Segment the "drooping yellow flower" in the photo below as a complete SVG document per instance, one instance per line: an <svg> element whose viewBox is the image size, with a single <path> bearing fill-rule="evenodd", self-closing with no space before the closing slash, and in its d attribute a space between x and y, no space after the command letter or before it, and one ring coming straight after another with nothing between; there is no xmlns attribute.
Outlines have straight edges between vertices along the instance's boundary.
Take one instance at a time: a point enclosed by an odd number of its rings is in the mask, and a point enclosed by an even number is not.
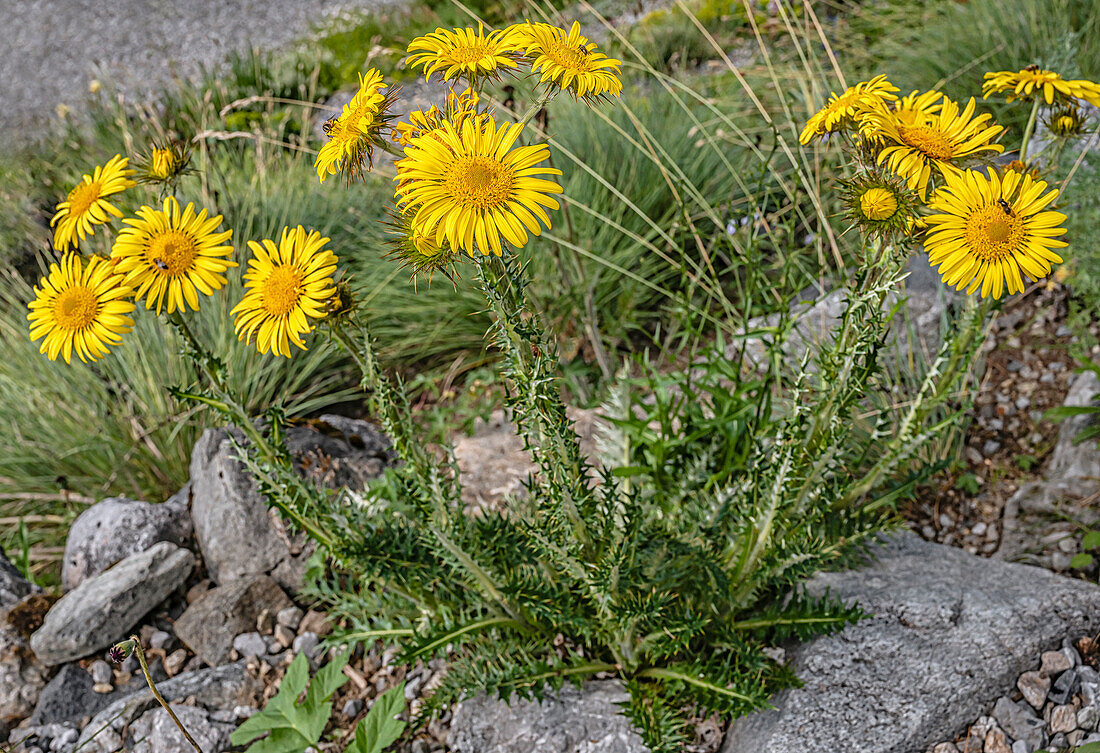
<svg viewBox="0 0 1100 753"><path fill-rule="evenodd" d="M197 214L190 202L182 212L174 196L164 199L162 210L144 206L137 211L138 217L124 219L127 226L120 231L112 249L112 259L117 261L117 270L126 275L126 283L135 289L135 300L145 299L147 309L155 306L159 315L167 298L167 313L199 308L198 294L211 295L226 284L225 271L238 265L228 258L232 253L232 246L226 244L232 235L232 230L218 231L223 216L208 217L205 208Z"/></svg>
<svg viewBox="0 0 1100 753"><path fill-rule="evenodd" d="M133 290L126 285L112 262L96 255L86 260L76 253L68 253L57 263L50 264L48 275L40 280L40 287L35 288L35 298L29 305L30 339L44 338L39 351L54 361L59 354L70 364L73 351L83 361L94 361L108 353L108 348L120 344L122 335L132 330L133 321L128 315L136 308L131 299Z"/></svg>
<svg viewBox="0 0 1100 753"><path fill-rule="evenodd" d="M397 214L389 225L390 249L386 257L397 261L400 268L408 269L415 288L419 277L426 277L430 288L434 273L441 273L454 283L456 274L454 265L463 258L445 242L438 242L435 233L430 230L426 232L412 223L410 216Z"/></svg>
<svg viewBox="0 0 1100 753"><path fill-rule="evenodd" d="M58 204L50 225L54 228L54 247L60 251L65 251L71 246L77 245L77 238L82 241L94 232L94 226L109 222L111 217L122 217L122 212L106 200L107 196L119 193L136 184L130 178L132 171L127 169L128 159L117 155L102 166L97 166L91 175L85 174L81 182L70 191L65 201Z"/></svg>
<svg viewBox="0 0 1100 753"><path fill-rule="evenodd" d="M1068 245L1057 238L1066 232L1060 225L1066 218L1065 214L1045 209L1059 195L1057 190L1046 192L1046 183L1008 169L1002 177L995 173L990 177L979 171L946 174L944 186L936 191L928 207L936 213L925 218L929 226L924 242L931 264L937 266L945 282L969 293L980 290L982 296L1000 298L1005 290L1009 293L1024 292L1023 274L1036 281L1050 273L1053 263L1062 263L1061 257L1052 250Z"/></svg>
<svg viewBox="0 0 1100 753"><path fill-rule="evenodd" d="M573 95L590 101L610 95L621 96L622 83L619 77L621 62L596 50L597 46L580 33L580 25L575 20L569 31L543 23L518 24L508 28L508 33L531 59L532 72L540 75L540 81L561 90L567 90Z"/></svg>
<svg viewBox="0 0 1100 753"><path fill-rule="evenodd" d="M478 107L481 97L471 87L459 94L452 89L448 89L448 103L442 110L433 104L428 110L415 110L408 114L408 122L397 122L390 137L397 143L405 147L415 138L440 127L444 121L449 121L459 130L466 118L478 116Z"/></svg>
<svg viewBox="0 0 1100 753"><path fill-rule="evenodd" d="M329 141L320 149L314 165L321 183L327 176L342 171L349 182L353 177L362 173L364 161L370 168L373 158L373 148L382 143L382 131L386 124L386 112L392 100L382 90L388 87L382 81L382 73L376 69L370 69L366 75L359 74L360 87L349 104L344 106L340 115L326 122L324 129Z"/></svg>
<svg viewBox="0 0 1100 753"><path fill-rule="evenodd" d="M975 100L971 98L964 110L960 111L957 102L944 98L940 111L908 123L898 121L886 110L871 111L867 117L876 121L874 126L881 133L884 145L877 158L878 165L884 164L893 172L906 180L910 189L917 191L922 200L927 195L928 185L934 170L943 175L957 174L962 171L958 163L984 152L1002 152L1004 147L990 142L1004 129L996 125L989 125L990 114L974 116Z"/></svg>
<svg viewBox="0 0 1100 753"><path fill-rule="evenodd" d="M799 137L800 144L806 145L815 137L840 130L853 124L862 113L875 108L885 109L886 104L897 99L895 93L899 89L889 82L884 75L878 75L868 81L859 83L846 89L842 95L831 94L825 106L810 118Z"/></svg>
<svg viewBox="0 0 1100 753"><path fill-rule="evenodd" d="M1071 103L1077 98L1100 107L1100 85L1087 80L1066 80L1059 74L1033 65L1016 72L1009 71L987 72L984 77L983 97L987 99L993 94L1009 92L1007 99L1011 102L1016 99L1030 99L1034 96L1040 96L1049 105L1053 104L1056 98L1063 102Z"/></svg>
<svg viewBox="0 0 1100 753"><path fill-rule="evenodd" d="M260 243L249 241L248 245L253 254L244 277L246 290L243 300L230 312L236 316L235 331L239 339L251 343L254 336L259 352L290 357L290 343L305 351L306 345L301 337L314 329L309 319L320 319L327 315L328 305L336 291L333 279L338 257L324 247L330 240L314 230L307 233L301 225L294 229L284 228L278 244L267 238Z"/></svg>
<svg viewBox="0 0 1100 753"><path fill-rule="evenodd" d="M405 61L411 66L422 66L427 80L435 72L442 71L444 81L462 77L473 83L479 79L496 76L502 69L516 69L519 51L512 39L502 30L492 30L487 35L480 23L478 28L456 28L450 31L440 27L430 34L415 38L406 48L410 54Z"/></svg>
<svg viewBox="0 0 1100 753"><path fill-rule="evenodd" d="M562 192L559 185L536 175L561 175L560 170L539 165L550 157L546 144L514 146L523 129L520 123L497 126L490 116L465 120L460 130L446 121L441 128L414 139L405 150L405 157L396 163L398 184L396 192L402 211L412 217L413 227L429 235L434 233L437 244L448 243L450 247L473 255L475 248L484 254L502 254L502 238L517 248L525 246L531 234L540 235L540 221L549 228L550 222L544 208L559 209L558 202L549 195Z"/></svg>

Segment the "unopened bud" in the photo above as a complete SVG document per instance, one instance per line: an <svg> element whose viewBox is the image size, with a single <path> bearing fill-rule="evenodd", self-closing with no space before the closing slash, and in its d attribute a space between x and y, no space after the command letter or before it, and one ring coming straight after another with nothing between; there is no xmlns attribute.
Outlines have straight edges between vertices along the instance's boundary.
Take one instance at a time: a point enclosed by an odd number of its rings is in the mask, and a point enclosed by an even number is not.
<svg viewBox="0 0 1100 753"><path fill-rule="evenodd" d="M116 644L110 648L107 655L109 660L114 663L120 664L131 655L134 649L134 640L127 640Z"/></svg>

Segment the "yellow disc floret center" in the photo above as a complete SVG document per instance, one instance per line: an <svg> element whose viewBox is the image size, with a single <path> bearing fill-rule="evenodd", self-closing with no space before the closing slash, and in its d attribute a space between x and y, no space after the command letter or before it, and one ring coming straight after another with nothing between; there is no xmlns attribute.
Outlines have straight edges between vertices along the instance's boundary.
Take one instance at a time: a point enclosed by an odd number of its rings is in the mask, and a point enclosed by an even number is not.
<svg viewBox="0 0 1100 753"><path fill-rule="evenodd" d="M157 235L150 241L148 255L150 262L162 273L169 276L183 275L191 270L197 253L194 239L187 233L177 230L168 230Z"/></svg>
<svg viewBox="0 0 1100 753"><path fill-rule="evenodd" d="M966 223L966 236L968 244L978 258L984 261L994 261L1010 255L1020 247L1026 231L1025 224L1016 215L1007 213L998 203L978 209L972 213Z"/></svg>
<svg viewBox="0 0 1100 753"><path fill-rule="evenodd" d="M946 161L951 159L954 155L954 150L951 141L940 131L927 125L908 126L902 125L899 129L903 142L934 159Z"/></svg>
<svg viewBox="0 0 1100 753"><path fill-rule="evenodd" d="M588 71L588 57L587 50L578 46L559 42L547 46L545 53L552 61L565 68L580 71Z"/></svg>
<svg viewBox="0 0 1100 753"><path fill-rule="evenodd" d="M82 183L74 188L68 195L69 209L70 215L78 215L83 213L99 199L101 190L100 184L96 182L90 183Z"/></svg>
<svg viewBox="0 0 1100 753"><path fill-rule="evenodd" d="M98 299L92 290L82 285L78 285L67 289L60 293L54 303L54 316L59 327L68 330L80 330L92 324L95 320L99 308Z"/></svg>
<svg viewBox="0 0 1100 753"><path fill-rule="evenodd" d="M449 61L453 64L466 65L475 64L487 57L492 56L487 43L459 46L448 52Z"/></svg>
<svg viewBox="0 0 1100 753"><path fill-rule="evenodd" d="M513 176L511 170L500 163L484 156L471 156L458 159L450 168L446 177L446 183L455 199L472 208L489 208L503 205L513 193Z"/></svg>
<svg viewBox="0 0 1100 753"><path fill-rule="evenodd" d="M893 192L887 189L879 187L871 187L860 196L860 207L863 214L867 219L875 221L887 220L895 215L898 209L898 203L897 198Z"/></svg>
<svg viewBox="0 0 1100 753"><path fill-rule="evenodd" d="M303 272L293 265L282 265L275 267L260 288L263 311L271 316L286 316L297 307L302 295Z"/></svg>

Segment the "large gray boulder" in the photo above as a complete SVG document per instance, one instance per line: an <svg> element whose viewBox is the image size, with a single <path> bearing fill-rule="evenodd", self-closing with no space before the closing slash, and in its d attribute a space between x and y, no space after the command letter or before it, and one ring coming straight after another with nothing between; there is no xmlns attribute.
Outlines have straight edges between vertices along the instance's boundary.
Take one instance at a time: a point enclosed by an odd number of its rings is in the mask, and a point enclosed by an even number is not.
<svg viewBox="0 0 1100 753"><path fill-rule="evenodd" d="M234 639L238 634L256 631L258 618L266 610L273 618L280 611L294 605L277 583L268 576L261 575L243 579L209 590L194 601L176 621L174 627L177 637L211 667L228 662Z"/></svg>
<svg viewBox="0 0 1100 753"><path fill-rule="evenodd" d="M513 699L511 704L482 695L464 701L456 706L447 745L456 753L645 753L647 749L627 718L621 714L618 704L628 699L628 694L617 681L593 681L585 684L582 689L569 685L540 702Z"/></svg>
<svg viewBox="0 0 1100 753"><path fill-rule="evenodd" d="M917 753L936 740L951 739L1007 691L1042 651L1057 647L1066 636L1096 633L1100 627L1100 586L1069 579L1038 568L975 557L959 549L928 543L908 533L889 538L875 553L877 561L862 570L818 575L809 586L813 594L826 592L861 605L872 616L840 632L791 649L793 668L805 686L782 692L773 699L775 709L757 713L734 722L723 744L723 753L833 753L858 750L864 753Z"/></svg>
<svg viewBox="0 0 1100 753"><path fill-rule="evenodd" d="M257 575L270 575L284 587L294 591L300 588L307 552L304 541L286 536L274 513L270 512L253 479L237 455L228 431L221 429L207 429L194 447L190 468L192 493L192 515L195 537L210 577L215 583L223 584Z"/></svg>
<svg viewBox="0 0 1100 753"><path fill-rule="evenodd" d="M305 564L314 547L301 535L289 536L278 514L269 509L247 469L238 459L230 433L223 429L211 429L203 433L194 448L191 465L192 509L195 536L212 580L219 585L261 574L269 575L293 594L300 588ZM292 426L287 430L286 443L300 474L319 486L360 490L372 479L380 475L393 458L388 441L374 426L366 422L333 415L324 415L301 426ZM243 436L234 429L233 435L239 443Z"/></svg>
<svg viewBox="0 0 1100 753"><path fill-rule="evenodd" d="M183 702L190 697L209 710L231 709L239 705L254 705L262 691L262 683L248 672L244 660L233 664L183 673L169 680L157 683L158 690L169 703ZM148 711L159 706L148 687L116 701L95 715L82 731L77 745L81 753L115 753L123 748L123 740L128 734L129 726Z"/></svg>
<svg viewBox="0 0 1100 753"><path fill-rule="evenodd" d="M62 569L62 587L70 591L87 578L98 574L129 556L146 550L157 542L164 540L186 548L192 537L192 527L188 507L190 488L186 487L163 504L152 504L120 497L105 499L85 510L71 526L66 543Z"/></svg>
<svg viewBox="0 0 1100 753"><path fill-rule="evenodd" d="M48 665L55 665L86 656L127 638L131 630L139 621L185 581L195 565L195 559L192 553L168 542L159 542L147 550L131 556L104 572L86 580L59 600L47 614L44 623L31 637L31 646L39 660Z"/></svg>
<svg viewBox="0 0 1100 753"><path fill-rule="evenodd" d="M83 718L92 716L109 703L111 699L107 694L95 693L94 682L88 671L75 663L64 665L41 692L38 702L28 722L30 726L39 726L63 722L78 722Z"/></svg>

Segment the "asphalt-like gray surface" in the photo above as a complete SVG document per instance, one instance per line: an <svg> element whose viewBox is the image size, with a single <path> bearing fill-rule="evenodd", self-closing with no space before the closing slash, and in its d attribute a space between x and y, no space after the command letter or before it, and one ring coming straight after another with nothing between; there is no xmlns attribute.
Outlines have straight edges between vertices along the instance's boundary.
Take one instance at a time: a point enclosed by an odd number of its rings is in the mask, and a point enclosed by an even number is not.
<svg viewBox="0 0 1100 753"><path fill-rule="evenodd" d="M56 118L57 104L67 105L77 116L88 95L89 81L115 82L134 94L150 91L178 76L192 76L203 67L220 64L231 50L255 46L266 50L299 39L343 10L368 10L394 4L397 0L153 0L0 0L0 141L22 141Z"/></svg>

